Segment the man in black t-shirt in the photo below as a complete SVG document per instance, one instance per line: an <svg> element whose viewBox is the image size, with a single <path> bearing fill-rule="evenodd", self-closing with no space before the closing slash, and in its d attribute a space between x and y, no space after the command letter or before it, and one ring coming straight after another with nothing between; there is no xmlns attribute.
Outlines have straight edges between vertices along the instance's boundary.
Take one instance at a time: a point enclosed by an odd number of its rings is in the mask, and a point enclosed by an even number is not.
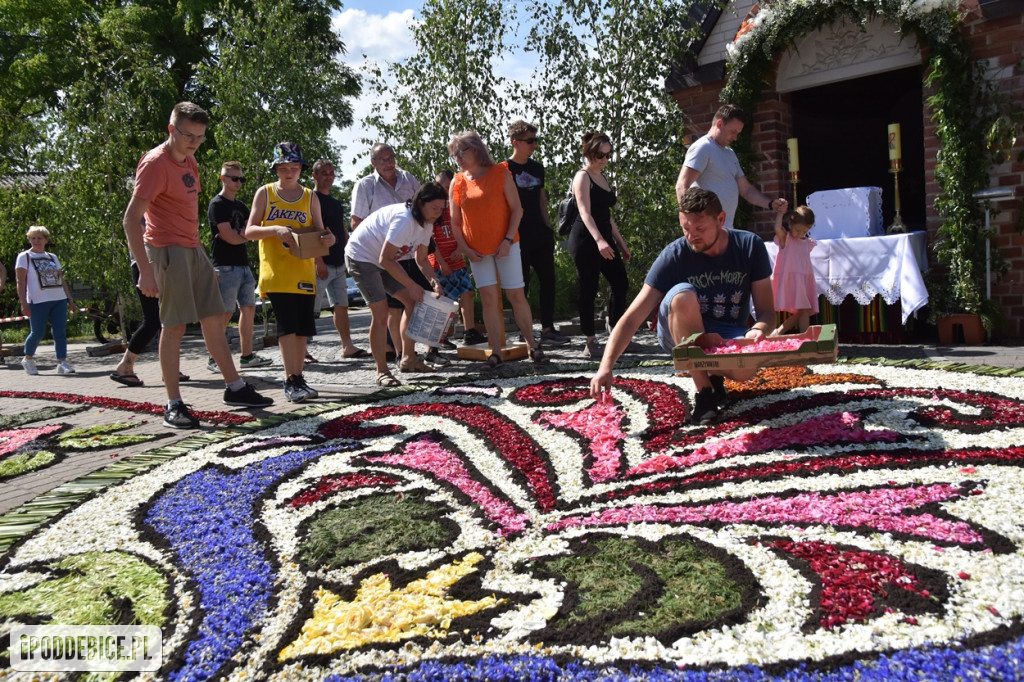
<svg viewBox="0 0 1024 682"><path fill-rule="evenodd" d="M335 178L334 164L325 159L318 159L312 166L316 194L319 200L323 223L334 235L336 240L327 256L315 258L317 278L317 289L314 311L321 311L324 293L333 311L333 321L343 345L342 352L344 358L357 358L370 356L366 350L356 347L352 341L348 314L347 277L344 262L344 252L348 237L345 227L345 216L342 204L329 193Z"/></svg>
<svg viewBox="0 0 1024 682"><path fill-rule="evenodd" d="M248 206L235 198L245 180L240 163L236 160L222 164L220 178L222 189L211 201L208 208L208 216L211 233L211 260L217 273L221 295L227 312L224 318L225 332L237 302L239 313L238 331L241 354L240 369L270 365L272 360L253 353L253 336L255 313L255 280L249 264L246 238L244 233L249 214ZM212 372L220 372L217 364L211 356L206 367Z"/></svg>
<svg viewBox="0 0 1024 682"><path fill-rule="evenodd" d="M538 294L541 323L540 342L552 345L564 345L570 340L554 328L554 308L556 288L554 258L555 240L548 213L547 196L544 187L544 166L530 157L537 148L537 127L522 120L517 120L510 125L509 130L513 151L512 156L505 162L514 179L524 213L519 226L519 233L523 275L528 294L531 267L536 271L540 286Z"/></svg>

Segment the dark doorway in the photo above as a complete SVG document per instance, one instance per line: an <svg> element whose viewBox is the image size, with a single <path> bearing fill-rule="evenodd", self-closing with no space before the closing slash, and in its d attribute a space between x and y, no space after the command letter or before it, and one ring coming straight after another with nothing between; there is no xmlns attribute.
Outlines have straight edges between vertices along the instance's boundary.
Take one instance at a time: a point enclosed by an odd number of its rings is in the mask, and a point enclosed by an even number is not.
<svg viewBox="0 0 1024 682"><path fill-rule="evenodd" d="M793 92L792 97L794 136L798 138L801 170L799 189L800 203L806 203L807 194L820 190L865 186L877 186L883 189L883 227L891 224L895 212L893 175L889 171L887 128L889 123L901 123L903 166L899 179L902 203L901 217L910 230L925 230L925 201L922 86L921 68L908 68Z"/></svg>

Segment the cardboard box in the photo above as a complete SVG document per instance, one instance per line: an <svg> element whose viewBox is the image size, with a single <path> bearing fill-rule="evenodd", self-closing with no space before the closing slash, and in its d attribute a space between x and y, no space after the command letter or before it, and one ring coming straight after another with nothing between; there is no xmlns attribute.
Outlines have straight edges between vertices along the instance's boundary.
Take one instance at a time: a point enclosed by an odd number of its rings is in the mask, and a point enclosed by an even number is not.
<svg viewBox="0 0 1024 682"><path fill-rule="evenodd" d="M835 324L819 326L811 326L802 334L785 336L780 338L801 340L800 346L794 351L761 352L705 353L704 349L716 345L720 338L716 335L698 334L690 336L673 349L674 368L678 374L691 370L706 370L753 369L761 367L792 366L833 363L837 358L838 348ZM740 338L731 340L739 346L753 345L753 339Z"/></svg>
<svg viewBox="0 0 1024 682"><path fill-rule="evenodd" d="M318 230L312 227L306 228L292 229L297 243L297 247L292 249L292 253L296 258L304 259L327 256L329 252L329 247L322 245L320 239L322 235L327 234L327 230Z"/></svg>

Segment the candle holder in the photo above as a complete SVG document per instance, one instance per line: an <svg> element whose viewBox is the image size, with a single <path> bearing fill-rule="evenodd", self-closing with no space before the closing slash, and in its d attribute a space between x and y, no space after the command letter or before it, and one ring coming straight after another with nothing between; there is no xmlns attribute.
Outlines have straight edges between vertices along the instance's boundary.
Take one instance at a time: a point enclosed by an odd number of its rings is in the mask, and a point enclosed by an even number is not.
<svg viewBox="0 0 1024 682"><path fill-rule="evenodd" d="M895 213L893 221L886 229L887 234L899 234L907 232L907 227L903 222L901 216L901 200L899 184L899 174L902 170L902 159L890 159L891 168L889 172L893 174L894 178L894 197Z"/></svg>
<svg viewBox="0 0 1024 682"><path fill-rule="evenodd" d="M790 177L790 182L792 187L793 201L792 208L799 206L799 201L797 187L800 181L799 175L799 171L792 171L789 173Z"/></svg>

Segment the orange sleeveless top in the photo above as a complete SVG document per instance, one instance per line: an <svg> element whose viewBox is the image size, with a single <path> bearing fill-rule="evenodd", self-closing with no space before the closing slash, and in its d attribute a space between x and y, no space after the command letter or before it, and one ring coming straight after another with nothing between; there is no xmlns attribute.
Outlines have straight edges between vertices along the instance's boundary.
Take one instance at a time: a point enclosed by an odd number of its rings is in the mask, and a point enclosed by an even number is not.
<svg viewBox="0 0 1024 682"><path fill-rule="evenodd" d="M470 180L461 172L456 175L453 181L453 196L456 206L462 209L463 217L463 233L468 246L483 254L491 254L496 253L508 231L511 210L504 194L505 180L509 173L507 167L501 164L493 164L481 178ZM518 232L513 240L518 241Z"/></svg>

